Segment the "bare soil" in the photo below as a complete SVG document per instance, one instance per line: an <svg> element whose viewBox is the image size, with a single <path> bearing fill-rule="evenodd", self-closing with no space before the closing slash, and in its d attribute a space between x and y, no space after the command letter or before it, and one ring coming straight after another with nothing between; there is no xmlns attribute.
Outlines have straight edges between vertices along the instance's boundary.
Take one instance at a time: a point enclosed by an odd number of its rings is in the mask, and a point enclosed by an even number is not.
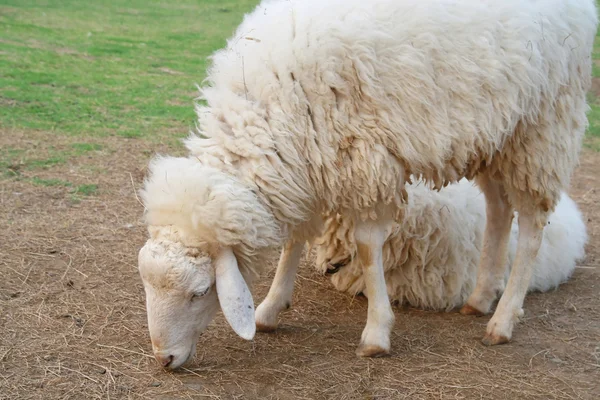
<svg viewBox="0 0 600 400"><path fill-rule="evenodd" d="M367 304L365 298L353 298L334 291L326 278L315 273L309 258L299 273L292 309L283 315L278 332L259 335L250 343L235 336L220 314L200 339L196 357L186 369L173 373L163 371L153 359L147 329L143 290L137 270L137 252L145 240L141 206L135 196L143 178L148 157L156 151L167 151L165 144L110 138L98 139L106 147L99 153L79 156L46 170L31 170L15 165L22 179L0 177L0 399L104 399L137 398L172 399L220 398L227 399L400 399L458 398L515 399L600 399L600 163L600 153L584 150L581 165L574 175L571 192L587 218L590 238L586 259L579 265L572 279L554 292L527 296L526 315L509 344L488 348L479 343L489 317L474 318L453 313L428 312L412 309L396 309L397 323L392 337L393 355L379 359L358 359L354 353L366 318ZM28 148L26 155L42 156L49 141L56 149L69 148L71 140L42 133L5 130L0 133L0 146ZM33 185L29 179L34 176L42 179L59 178L74 184L96 182L99 190L91 196L73 197L68 187ZM264 297L272 276L262 279L254 292L257 304Z"/></svg>

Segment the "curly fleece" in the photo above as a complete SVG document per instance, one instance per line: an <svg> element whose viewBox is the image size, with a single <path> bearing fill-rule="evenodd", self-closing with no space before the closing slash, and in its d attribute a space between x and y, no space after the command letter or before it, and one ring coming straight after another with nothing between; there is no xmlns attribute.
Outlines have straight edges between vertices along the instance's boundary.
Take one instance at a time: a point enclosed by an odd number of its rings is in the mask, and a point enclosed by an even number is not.
<svg viewBox="0 0 600 400"><path fill-rule="evenodd" d="M506 0L502 1L432 0L265 0L247 16L225 48L215 53L201 95L205 103L197 106L200 133L186 141L192 157L185 162L167 158L154 163L144 196L150 225L182 224L204 240L233 246L237 256L247 259L246 268L263 268L257 249L279 246L289 238L308 238L317 233L316 215L332 212L372 217L386 204L399 211L406 202L405 182L412 174L437 187L486 172L503 183L510 202L518 211L532 210L541 225L556 205L576 163L587 122L586 92L591 83L591 52L598 22L593 0ZM165 173L171 177L186 174L179 189L161 183ZM186 195L187 206L179 207L185 200L166 193L198 193L198 197Z"/></svg>
<svg viewBox="0 0 600 400"><path fill-rule="evenodd" d="M432 191L420 184L408 185L409 201L402 219L398 221L393 234L386 240L383 249L383 262L388 294L391 300L420 308L438 310L451 310L464 304L475 286L478 262L482 248L483 233L486 221L485 200L482 192L465 179L438 192ZM528 290L548 291L557 287L571 276L577 261L585 256L584 248L587 241L586 227L583 218L574 201L567 195L563 193L554 213L549 216L549 225L545 228L542 243L535 262L533 276ZM327 218L323 235L316 240L316 268L323 273L333 264L348 262L330 278L336 290L349 292L354 295L366 291L362 268L355 257L356 251L353 220L340 215L332 215ZM518 222L516 217L513 221L510 239L506 281L516 252L518 233Z"/></svg>

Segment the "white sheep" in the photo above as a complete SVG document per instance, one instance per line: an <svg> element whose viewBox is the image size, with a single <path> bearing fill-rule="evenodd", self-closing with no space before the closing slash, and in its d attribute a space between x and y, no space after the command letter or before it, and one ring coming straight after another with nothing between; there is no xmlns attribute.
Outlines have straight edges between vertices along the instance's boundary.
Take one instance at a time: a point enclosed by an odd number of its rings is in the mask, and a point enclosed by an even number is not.
<svg viewBox="0 0 600 400"><path fill-rule="evenodd" d="M425 309L449 311L463 305L474 288L477 274L477 266L481 253L486 216L485 201L480 190L471 183L463 179L459 183L450 185L439 192L427 189L421 182L407 186L408 202L403 216L383 246L383 264L388 295L392 301ZM576 203L564 192L555 210L549 217L540 248L533 267L533 275L529 285L529 291L546 291L556 288L570 277L578 260L582 260L587 239L586 225ZM356 245L354 241L354 221L339 215L333 215L326 219L323 235L316 240L316 266L321 273L332 274L331 280L335 288L356 295L366 290L361 264L356 261ZM510 235L505 283L517 250L518 224L515 217Z"/></svg>
<svg viewBox="0 0 600 400"><path fill-rule="evenodd" d="M511 338L515 317L520 313L547 217L553 210L574 169L587 123L585 94L591 83L591 54L597 23L594 0L483 1L413 0L266 0L246 17L225 49L215 52L202 95L207 104L197 106L200 136L188 139L190 158L160 158L150 164L150 175L142 192L151 237L139 253L139 267L146 292L149 328L156 358L167 368L179 367L192 354L197 338L220 306L227 320L239 335L250 340L256 331L276 328L278 313L289 305L295 274L305 241L320 233L320 215L336 212L356 219L355 239L369 298L368 318L356 354L374 356L389 353L394 315L386 292L381 249L406 198L405 182L412 173L439 188L463 177L475 179L486 196L488 215L478 282L462 312L486 313L504 285L504 262L514 208L519 212L520 238L511 276L484 338L486 344L504 343ZM255 313L249 287L252 277L265 270L270 251L284 247L271 291Z"/></svg>

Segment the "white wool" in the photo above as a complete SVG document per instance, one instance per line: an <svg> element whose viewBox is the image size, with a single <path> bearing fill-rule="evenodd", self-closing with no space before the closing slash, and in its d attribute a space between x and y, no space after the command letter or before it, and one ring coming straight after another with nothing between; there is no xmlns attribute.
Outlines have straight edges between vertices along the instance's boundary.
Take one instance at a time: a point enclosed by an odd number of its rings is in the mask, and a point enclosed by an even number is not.
<svg viewBox="0 0 600 400"><path fill-rule="evenodd" d="M458 183L450 185L438 192L427 189L421 182L408 186L409 201L402 219L384 245L384 265L388 294L391 300L425 309L450 310L463 305L472 291L475 284L486 218L484 197L479 189L466 180L462 180ZM578 260L584 258L584 247L587 240L586 228L582 216L575 203L569 196L563 193L554 213L549 217L549 224L545 227L543 241L534 266L534 271L529 290L546 291L555 288L570 277ZM356 251L353 241L353 222L340 216L328 218L325 228L325 234L316 241L317 269L325 273L329 263L335 263L346 259ZM355 294L362 292L366 289L358 259L354 259L331 277L334 286L339 290ZM513 221L509 249L509 261L506 280L517 248L518 224L516 217Z"/></svg>
<svg viewBox="0 0 600 400"><path fill-rule="evenodd" d="M158 157L150 165L150 173L141 192L141 197L147 209L146 218L152 222L151 226L171 226L175 229L159 230L153 229L153 237L179 242L189 248L202 248L204 252L213 253L219 246L228 246L233 248L238 258L238 262L245 277L251 278L259 274L270 255L265 249L279 240L282 234L272 216L259 201L256 193L242 185L233 178L214 168L204 166L195 159L164 157ZM256 248L263 248L262 252L255 252Z"/></svg>
<svg viewBox="0 0 600 400"><path fill-rule="evenodd" d="M562 190L567 187L587 122L585 93L591 82L591 50L598 20L593 0L488 1L412 0L291 0L268 0L247 16L225 48L215 53L202 94L206 104L197 107L201 137L191 136L186 146L204 165L211 165L235 177L248 186L256 189L277 220L294 232L304 230L313 216L323 211L350 211L368 215L382 203L403 204L404 181L412 173L437 187L485 171L503 182L513 207L553 210Z"/></svg>
<svg viewBox="0 0 600 400"><path fill-rule="evenodd" d="M202 251L214 254L210 247L232 246L244 276L266 269L266 250L313 237L320 227L315 222L324 213L375 218L392 209L400 213L406 201L405 182L413 174L437 189L466 177L484 176L500 183L512 208L530 213L539 226L555 208L576 164L587 122L586 92L591 85L591 53L598 23L594 0L265 0L247 16L225 48L215 53L201 95L205 103L197 106L199 135L188 138L189 160L169 158L153 164L143 195L149 225L175 225L184 242L199 243ZM168 185L158 182L166 175L181 175ZM187 162L189 172L181 171Z"/></svg>

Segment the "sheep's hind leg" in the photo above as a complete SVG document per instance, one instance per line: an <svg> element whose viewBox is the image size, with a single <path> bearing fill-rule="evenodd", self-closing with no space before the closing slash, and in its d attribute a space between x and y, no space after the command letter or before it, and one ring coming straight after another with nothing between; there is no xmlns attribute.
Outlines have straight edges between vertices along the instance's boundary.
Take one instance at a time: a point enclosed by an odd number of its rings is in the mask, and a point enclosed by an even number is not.
<svg viewBox="0 0 600 400"><path fill-rule="evenodd" d="M366 325L362 333L360 344L355 354L365 357L373 357L387 355L390 351L390 334L395 319L388 296L384 274L382 255L382 247L389 233L387 224L382 225L374 222L358 223L355 233L355 237L357 245L357 253L363 272L368 300L368 315Z"/></svg>
<svg viewBox="0 0 600 400"><path fill-rule="evenodd" d="M516 255L507 285L494 314L487 326L486 334L482 341L486 345L494 345L507 343L511 338L514 325L523 314L522 306L527 292L533 271L533 266L541 244L546 218L540 218L539 212L527 212L519 211L519 235Z"/></svg>
<svg viewBox="0 0 600 400"><path fill-rule="evenodd" d="M285 245L282 251L273 282L267 295L263 301L257 308L255 312L255 318L257 331L262 332L270 332L275 330L278 325L278 314L291 306L292 296L296 274L304 246L304 242L299 242L289 241Z"/></svg>
<svg viewBox="0 0 600 400"><path fill-rule="evenodd" d="M490 312L492 305L504 288L504 280L507 264L508 245L513 215L513 210L508 201L502 184L492 180L486 176L478 177L477 183L486 197L486 213L487 217L483 243L479 264L476 286L473 292L460 312L466 315L484 315Z"/></svg>

